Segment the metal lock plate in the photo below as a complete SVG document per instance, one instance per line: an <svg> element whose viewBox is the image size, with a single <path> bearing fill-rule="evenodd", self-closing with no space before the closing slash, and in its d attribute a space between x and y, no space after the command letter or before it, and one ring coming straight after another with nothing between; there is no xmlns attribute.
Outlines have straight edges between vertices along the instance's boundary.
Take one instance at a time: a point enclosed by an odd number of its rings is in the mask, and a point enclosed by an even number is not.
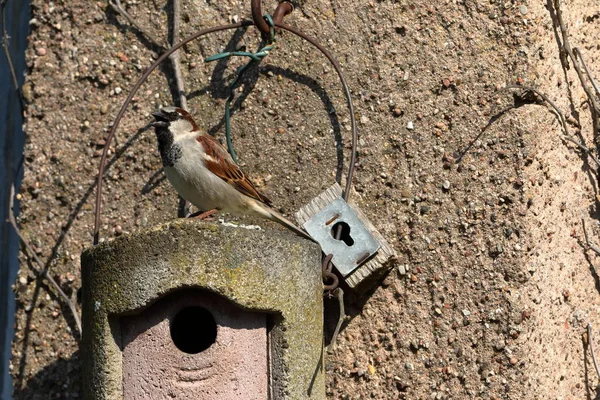
<svg viewBox="0 0 600 400"><path fill-rule="evenodd" d="M376 240L352 209L343 199L338 198L327 205L315 215L305 222L303 226L313 239L317 241L325 254L333 254L332 262L338 271L345 277L347 276L377 252L381 244ZM341 223L343 233L341 240L336 240L334 236Z"/></svg>

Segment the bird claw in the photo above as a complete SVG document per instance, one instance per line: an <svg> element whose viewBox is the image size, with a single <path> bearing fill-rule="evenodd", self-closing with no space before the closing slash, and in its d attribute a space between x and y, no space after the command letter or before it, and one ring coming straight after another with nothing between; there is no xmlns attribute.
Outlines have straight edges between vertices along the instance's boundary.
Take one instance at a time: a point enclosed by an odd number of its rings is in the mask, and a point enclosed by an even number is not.
<svg viewBox="0 0 600 400"><path fill-rule="evenodd" d="M199 211L191 214L186 218L195 218L204 221L214 221L215 219L212 215L219 211L218 210L218 209L213 209L205 212Z"/></svg>

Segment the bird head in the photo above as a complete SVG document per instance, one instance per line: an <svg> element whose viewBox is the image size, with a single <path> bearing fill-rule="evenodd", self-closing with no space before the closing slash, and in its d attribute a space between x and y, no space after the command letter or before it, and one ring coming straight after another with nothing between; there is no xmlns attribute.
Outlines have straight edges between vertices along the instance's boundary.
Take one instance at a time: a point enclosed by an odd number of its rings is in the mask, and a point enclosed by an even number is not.
<svg viewBox="0 0 600 400"><path fill-rule="evenodd" d="M157 131L161 129L168 129L175 136L186 133L199 130L197 125L189 113L181 108L173 107L164 107L157 111L151 113L156 120L150 124L155 127Z"/></svg>

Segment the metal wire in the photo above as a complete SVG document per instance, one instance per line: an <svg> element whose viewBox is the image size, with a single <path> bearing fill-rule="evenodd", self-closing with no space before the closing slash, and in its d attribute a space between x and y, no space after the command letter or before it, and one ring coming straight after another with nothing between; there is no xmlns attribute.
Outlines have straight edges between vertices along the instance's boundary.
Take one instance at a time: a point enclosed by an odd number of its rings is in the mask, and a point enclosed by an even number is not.
<svg viewBox="0 0 600 400"><path fill-rule="evenodd" d="M590 352L596 372L597 372L598 377L600 377L600 368L597 361L594 350L593 339L593 329L591 323L588 323L587 327L588 341Z"/></svg>
<svg viewBox="0 0 600 400"><path fill-rule="evenodd" d="M270 39L267 44L255 53L243 51L223 52L211 56L204 59L205 62L210 62L234 56L241 57L249 57L250 61L246 64L238 68L235 79L228 86L229 94L225 103L225 132L227 148L229 153L236 164L239 163L233 145L231 135L231 103L235 96L235 91L239 85L245 72L253 65L260 63L269 53L274 48L273 43L275 39L275 35L273 19L270 15L264 15L270 27Z"/></svg>
<svg viewBox="0 0 600 400"><path fill-rule="evenodd" d="M323 53L335 69L342 84L347 101L347 105L350 113L350 117L352 136L352 145L348 171L346 179L345 189L342 195L342 197L346 203L349 199L356 160L356 152L358 137L353 105L350 90L339 65L336 59L323 47L314 39L295 29L282 23L275 22L276 27L286 30L302 38L310 43ZM339 283L338 277L332 272L333 266L331 262L333 257L330 253L323 261L323 267L324 289L328 296L331 296L333 290L337 288ZM335 235L335 240L340 240L343 227L339 226ZM330 279L334 281L330 284L324 283Z"/></svg>
<svg viewBox="0 0 600 400"><path fill-rule="evenodd" d="M186 44L207 34L220 31L255 25L252 21L243 20L238 23L225 25L204 29L184 39L162 54L141 76L132 89L122 106L110 129L101 157L97 181L93 243L95 246L99 241L99 235L102 187L106 161L107 153L118 126L129 104L141 86L155 69L174 52ZM357 137L358 137L353 105L350 90L338 63L330 53L313 38L275 19L275 26L296 35L310 43L325 55L335 69L342 84L346 98L350 116L352 136L352 147L345 189L342 197L347 202L349 197L356 158ZM324 274L324 278L333 280L332 284L326 286L331 290L337 287L338 279L331 271L330 255L323 260L327 262L327 270ZM341 228L336 234L338 241L341 234ZM261 13L261 20L269 28ZM253 0L253 7L257 2ZM260 29L258 22L256 26ZM284 12L278 15L285 15Z"/></svg>
<svg viewBox="0 0 600 400"><path fill-rule="evenodd" d="M339 284L339 278L332 272L330 268L332 264L331 263L332 257L333 259L333 254L329 254L323 258L322 265L322 274L323 278L324 290L330 292L337 288ZM331 283L326 283L331 280Z"/></svg>
<svg viewBox="0 0 600 400"><path fill-rule="evenodd" d="M160 56L142 75L134 86L123 104L112 125L106 140L106 144L103 150L100 161L99 172L97 178L97 186L95 204L95 213L93 243L95 246L99 241L99 234L101 203L102 186L106 160L108 150L121 120L125 113L127 107L141 86L152 72L165 60L174 52L186 44L200 37L210 33L253 25L252 21L241 21L237 23L219 26L204 29L184 39L180 42L176 44Z"/></svg>
<svg viewBox="0 0 600 400"><path fill-rule="evenodd" d="M352 136L352 145L349 166L344 193L342 195L344 201L348 202L356 160L356 152L358 137L353 105L349 87L338 63L332 55L314 39L292 27L275 21L275 26L281 28L294 34L309 42L325 55L335 69L342 84L347 101L347 105L350 113L350 117ZM336 237L339 241L339 236L341 236L341 230L338 230Z"/></svg>
<svg viewBox="0 0 600 400"><path fill-rule="evenodd" d="M270 34L270 28L266 22L263 18L263 16L261 0L251 0L251 12L254 24L258 29L258 30L264 34Z"/></svg>
<svg viewBox="0 0 600 400"><path fill-rule="evenodd" d="M285 1L280 3L279 3L275 11L274 11L272 20L276 23L280 23L282 22L284 17L291 13L294 9L294 6L289 2ZM276 32L280 29L276 28L275 30Z"/></svg>

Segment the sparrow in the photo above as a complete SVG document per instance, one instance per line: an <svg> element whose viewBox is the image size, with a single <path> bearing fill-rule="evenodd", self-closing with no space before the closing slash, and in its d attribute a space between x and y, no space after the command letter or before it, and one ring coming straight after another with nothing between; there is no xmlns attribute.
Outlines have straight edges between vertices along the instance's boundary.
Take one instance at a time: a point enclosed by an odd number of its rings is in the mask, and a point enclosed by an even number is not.
<svg viewBox="0 0 600 400"><path fill-rule="evenodd" d="M182 197L207 214L217 211L239 215L253 215L269 219L282 225L304 238L314 241L308 234L277 212L271 208L271 201L259 192L243 171L237 166L226 149L212 136L201 131L189 113L181 108L165 107L151 114L156 120L149 125L154 126L164 171L170 183Z"/></svg>

